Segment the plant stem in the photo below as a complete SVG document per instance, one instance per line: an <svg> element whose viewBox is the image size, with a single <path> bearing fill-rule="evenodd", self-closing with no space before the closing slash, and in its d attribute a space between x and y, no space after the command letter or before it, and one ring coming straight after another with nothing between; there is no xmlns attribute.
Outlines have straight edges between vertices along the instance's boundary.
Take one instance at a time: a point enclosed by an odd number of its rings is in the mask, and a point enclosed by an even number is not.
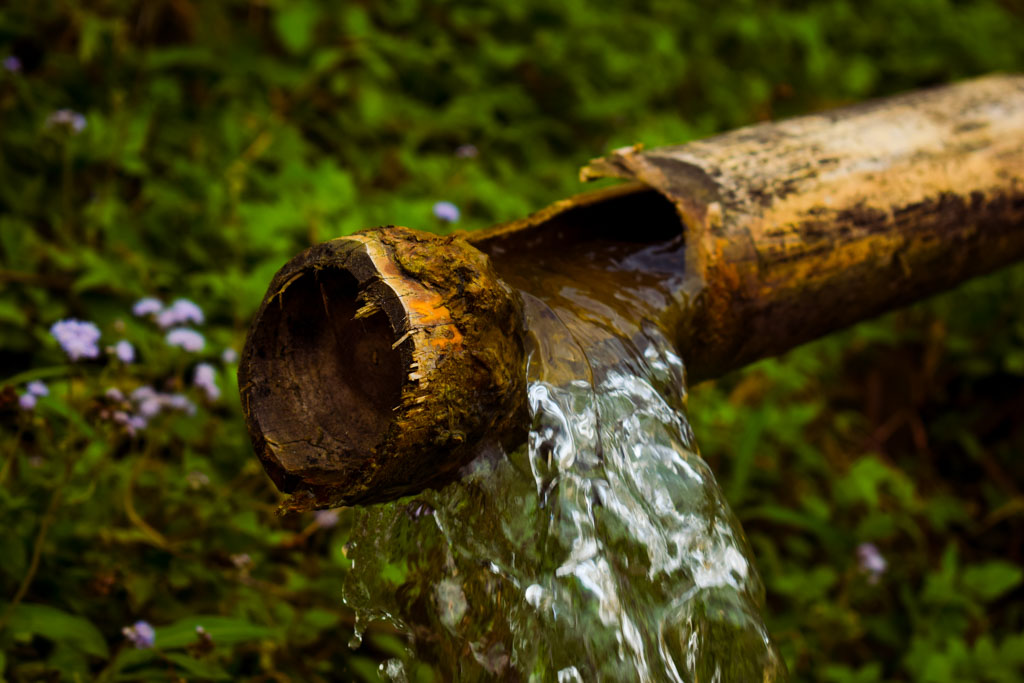
<svg viewBox="0 0 1024 683"><path fill-rule="evenodd" d="M8 476L14 460L23 435L25 431L24 421L19 426L18 430L14 438L10 449L4 461L3 467L0 470L0 488L4 485Z"/></svg>
<svg viewBox="0 0 1024 683"><path fill-rule="evenodd" d="M46 537L50 527L56 518L64 488L68 481L72 470L72 461L69 457L66 461L62 480L55 488L46 511L42 519L34 541L32 555L29 567L16 593L0 617L0 632L4 629L15 607L20 603L27 593L34 579L39 567Z"/></svg>

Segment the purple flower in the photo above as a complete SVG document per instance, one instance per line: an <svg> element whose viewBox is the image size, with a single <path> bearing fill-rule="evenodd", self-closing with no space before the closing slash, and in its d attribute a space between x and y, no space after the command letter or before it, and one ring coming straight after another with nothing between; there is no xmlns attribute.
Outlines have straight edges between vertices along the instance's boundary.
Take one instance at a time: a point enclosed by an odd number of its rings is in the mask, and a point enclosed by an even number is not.
<svg viewBox="0 0 1024 683"><path fill-rule="evenodd" d="M196 411L195 405L185 396L181 394L160 394L161 398L167 407L184 412L189 415L194 415Z"/></svg>
<svg viewBox="0 0 1024 683"><path fill-rule="evenodd" d="M27 411L32 410L36 407L37 401L37 396L31 393L27 393L19 396L19 405L21 409Z"/></svg>
<svg viewBox="0 0 1024 683"><path fill-rule="evenodd" d="M87 124L87 120L83 114L74 111L70 109L61 109L52 113L47 120L47 124L52 127L60 126L69 128L77 134L84 130Z"/></svg>
<svg viewBox="0 0 1024 683"><path fill-rule="evenodd" d="M146 297L137 301L134 305L132 309L133 314L138 317L142 317L148 315L160 313L163 309L163 305L161 301L153 297Z"/></svg>
<svg viewBox="0 0 1024 683"><path fill-rule="evenodd" d="M172 346L177 346L189 352L199 352L205 347L205 339L201 334L193 330L182 327L178 327L169 331L166 336L166 342Z"/></svg>
<svg viewBox="0 0 1024 683"><path fill-rule="evenodd" d="M868 574L869 582L873 584L877 583L886 570L889 565L878 549L873 543L862 543L857 548L857 555L859 567L863 573Z"/></svg>
<svg viewBox="0 0 1024 683"><path fill-rule="evenodd" d="M201 363L196 366L194 373L194 384L200 386L213 384L215 380L215 371L212 365L208 363Z"/></svg>
<svg viewBox="0 0 1024 683"><path fill-rule="evenodd" d="M433 212L436 217L443 221L453 223L458 221L460 217L460 212L457 206L451 202L443 201L439 201L433 205Z"/></svg>
<svg viewBox="0 0 1024 683"><path fill-rule="evenodd" d="M3 68L7 71L13 73L21 72L22 64L20 60L17 56L11 55L3 59Z"/></svg>
<svg viewBox="0 0 1024 683"><path fill-rule="evenodd" d="M114 353L121 362L127 364L132 363L135 359L135 351L133 345L129 342L125 340L121 340L114 346Z"/></svg>
<svg viewBox="0 0 1024 683"><path fill-rule="evenodd" d="M108 389L105 393L106 398L111 401L116 402L122 402L125 400L125 396L121 390L112 387Z"/></svg>
<svg viewBox="0 0 1024 683"><path fill-rule="evenodd" d="M181 394L170 394L158 392L149 386L141 386L131 392L130 398L135 405L135 415L121 411L113 415L115 421L126 426L131 433L145 428L149 420L155 417L165 410L169 409L187 413L192 416L195 412L195 406L187 397Z"/></svg>
<svg viewBox="0 0 1024 683"><path fill-rule="evenodd" d="M477 147L471 144L464 144L455 149L455 157L465 159L470 158L474 158L478 156L478 151Z"/></svg>
<svg viewBox="0 0 1024 683"><path fill-rule="evenodd" d="M140 403L137 408L139 415L147 419L152 418L159 414L163 407L163 403L158 396L147 398Z"/></svg>
<svg viewBox="0 0 1024 683"><path fill-rule="evenodd" d="M49 389L44 382L36 380L29 383L26 387L28 393L37 397L41 397L49 395Z"/></svg>
<svg viewBox="0 0 1024 683"><path fill-rule="evenodd" d="M159 313L157 317L157 322L161 327L166 328L176 325L180 325L189 323L202 324L205 319L202 310L194 302L181 298L173 302L171 306Z"/></svg>
<svg viewBox="0 0 1024 683"><path fill-rule="evenodd" d="M314 513L315 523L321 528L327 529L335 526L339 520L339 514L337 510L330 509L332 510L319 510Z"/></svg>
<svg viewBox="0 0 1024 683"><path fill-rule="evenodd" d="M122 425L129 434L133 436L139 431L144 430L149 421L144 417L140 415L133 415L121 410L113 412L112 418L114 422Z"/></svg>
<svg viewBox="0 0 1024 683"><path fill-rule="evenodd" d="M90 322L73 319L67 319L54 323L49 330L72 361L76 361L82 358L96 358L99 354L97 343L100 337L100 332L96 325Z"/></svg>
<svg viewBox="0 0 1024 683"><path fill-rule="evenodd" d="M221 359L223 363L228 364L232 364L238 361L238 355L236 351L232 348L226 348L221 355Z"/></svg>
<svg viewBox="0 0 1024 683"><path fill-rule="evenodd" d="M155 397L158 393L150 386L144 385L137 388L131 392L130 396L133 401L138 402L144 401L148 398Z"/></svg>
<svg viewBox="0 0 1024 683"><path fill-rule="evenodd" d="M181 298L173 302L171 309L178 312L182 322L192 322L196 324L200 324L204 323L205 319L203 312L199 306L190 300Z"/></svg>
<svg viewBox="0 0 1024 683"><path fill-rule="evenodd" d="M221 392L216 383L215 371L212 365L208 363L200 363L195 369L193 379L193 384L203 390L210 401L216 401L220 396Z"/></svg>
<svg viewBox="0 0 1024 683"><path fill-rule="evenodd" d="M151 625L145 621L139 620L132 626L123 628L122 632L129 641L132 642L137 649L148 649L154 646L156 636L155 631Z"/></svg>

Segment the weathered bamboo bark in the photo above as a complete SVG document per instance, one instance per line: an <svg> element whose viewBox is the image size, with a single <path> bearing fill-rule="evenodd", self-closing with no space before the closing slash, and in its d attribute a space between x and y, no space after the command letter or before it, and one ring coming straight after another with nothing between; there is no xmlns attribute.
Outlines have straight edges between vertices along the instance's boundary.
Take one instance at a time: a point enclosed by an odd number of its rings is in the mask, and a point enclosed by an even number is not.
<svg viewBox="0 0 1024 683"><path fill-rule="evenodd" d="M713 377L762 357L774 355L826 333L918 299L1024 256L1024 76L1005 75L914 93L831 112L747 128L685 145L645 153L627 150L596 161L582 171L583 177L616 176L639 180L667 195L675 204L685 224L689 273L704 285L678 340L695 378Z"/></svg>
<svg viewBox="0 0 1024 683"><path fill-rule="evenodd" d="M778 123L761 124L682 146L645 152L624 149L583 169L584 178L615 176L640 182L564 200L529 218L462 238L440 238L395 227L367 232L314 247L287 264L273 282L252 326L238 377L255 450L279 488L305 494L295 506L322 506L389 499L445 480L490 440L516 441L523 435L523 347L518 295L503 280L524 291L555 295L569 283L608 305L614 316L644 317L676 339L692 381L706 379L1024 258L1024 76L995 76Z"/></svg>

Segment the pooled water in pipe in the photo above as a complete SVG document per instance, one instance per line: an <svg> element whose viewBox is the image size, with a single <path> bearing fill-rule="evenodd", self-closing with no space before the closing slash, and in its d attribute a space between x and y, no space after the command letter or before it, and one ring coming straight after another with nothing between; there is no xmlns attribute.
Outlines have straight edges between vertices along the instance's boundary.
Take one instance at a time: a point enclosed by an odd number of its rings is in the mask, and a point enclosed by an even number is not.
<svg viewBox="0 0 1024 683"><path fill-rule="evenodd" d="M528 398L532 422L528 443L510 454L495 448L480 455L459 480L441 490L357 510L348 555L354 564L344 590L345 601L357 611L357 631L376 618L388 621L407 637L407 655L381 666L390 680L655 681L765 681L785 679L785 672L759 614L764 592L741 530L696 445L685 415L684 363L655 324L631 321L619 313L640 311L653 294L640 284L599 300L572 285L573 274L565 274L562 286L546 281L544 298L523 291L528 333Z"/></svg>

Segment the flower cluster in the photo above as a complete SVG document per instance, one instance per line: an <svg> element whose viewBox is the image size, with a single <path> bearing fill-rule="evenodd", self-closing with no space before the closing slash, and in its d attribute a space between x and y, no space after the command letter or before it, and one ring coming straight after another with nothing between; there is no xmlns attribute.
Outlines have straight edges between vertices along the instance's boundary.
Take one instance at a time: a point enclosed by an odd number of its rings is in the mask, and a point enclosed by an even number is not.
<svg viewBox="0 0 1024 683"><path fill-rule="evenodd" d="M205 320L204 313L198 305L187 299L181 298L177 299L170 305L165 307L161 301L154 297L145 297L134 304L132 311L134 315L138 317L153 316L159 326L164 329L179 325L194 324L203 324Z"/></svg>
<svg viewBox="0 0 1024 683"><path fill-rule="evenodd" d="M159 327L168 331L164 340L170 345L195 353L201 351L205 346L205 339L201 333L184 326L190 324L202 324L206 321L202 309L196 304L188 299L180 298L165 307L161 301L153 297L146 297L136 302L132 310L134 315L138 317L152 316Z"/></svg>
<svg viewBox="0 0 1024 683"><path fill-rule="evenodd" d="M24 410L30 410L34 409L39 398L49 394L49 389L44 382L36 380L27 384L26 389L26 393L19 397L19 406Z"/></svg>
<svg viewBox="0 0 1024 683"><path fill-rule="evenodd" d="M336 526L339 521L339 512L334 509L329 509L325 510L319 510L314 513L314 522L319 528L328 529Z"/></svg>
<svg viewBox="0 0 1024 683"><path fill-rule="evenodd" d="M857 548L857 553L858 563L860 570L868 575L869 583L876 584L887 569L888 563L882 555L877 547L872 543L862 543Z"/></svg>
<svg viewBox="0 0 1024 683"><path fill-rule="evenodd" d="M433 214L439 219L446 222L453 223L458 221L460 217L460 211L456 205L447 201L439 201L433 205Z"/></svg>
<svg viewBox="0 0 1024 683"><path fill-rule="evenodd" d="M158 325L162 328L167 328L178 325L183 325L191 323L196 324L203 324L205 320L204 314L198 305L187 299L179 298L173 302L170 306L156 314L156 320Z"/></svg>
<svg viewBox="0 0 1024 683"><path fill-rule="evenodd" d="M178 327L169 331L165 338L168 345L179 347L189 352L201 352L205 345L205 339L202 334L189 328L182 327Z"/></svg>
<svg viewBox="0 0 1024 683"><path fill-rule="evenodd" d="M98 416L123 427L124 431L133 436L147 427L154 418L164 412L175 411L191 415L195 414L197 406L183 393L164 393L151 386L140 386L126 395L127 389L112 388L107 391ZM138 317L149 317L164 331L167 345L193 353L202 352L207 342L200 332L183 325L204 323L205 317L201 308L189 299L180 298L165 306L158 298L149 297L138 300L132 307L132 313ZM55 323L49 328L52 335L72 361L99 357L101 332L93 322L65 318ZM221 396L216 367L208 362L199 362L192 370L191 384L203 393L210 402L217 401ZM105 348L106 352L125 365L136 362L136 348L130 341L123 339ZM45 395L48 391L44 383L35 382L27 386L25 393L19 397L19 405L25 410L32 410L36 405L38 397ZM237 363L238 355L234 349L226 348L220 356L224 364Z"/></svg>
<svg viewBox="0 0 1024 683"><path fill-rule="evenodd" d="M54 323L50 329L50 333L57 341L71 360L75 361L85 358L95 358L99 356L98 342L100 337L100 331L94 323L75 319L66 319Z"/></svg>
<svg viewBox="0 0 1024 683"><path fill-rule="evenodd" d="M113 347L112 352L122 363L128 364L134 362L135 356L135 350L132 344L126 340L121 340Z"/></svg>
<svg viewBox="0 0 1024 683"><path fill-rule="evenodd" d="M150 386L143 386L134 390L130 395L131 401L135 404L138 414L147 419L151 419L165 410L175 410L191 415L195 414L195 406L184 394L173 394L158 392Z"/></svg>
<svg viewBox="0 0 1024 683"><path fill-rule="evenodd" d="M215 370L213 366L208 363L200 363L195 367L193 378L193 385L205 391L207 398L211 401L216 401L220 396L221 392L216 383Z"/></svg>
<svg viewBox="0 0 1024 683"><path fill-rule="evenodd" d="M143 386L136 389L127 397L118 388L109 388L104 396L115 405L109 410L102 411L100 416L123 426L128 433L134 436L137 432L146 428L151 420L163 412L171 410L191 415L195 414L196 407L185 395L158 392L150 386Z"/></svg>
<svg viewBox="0 0 1024 683"><path fill-rule="evenodd" d="M3 68L7 71L13 73L19 73L22 69L22 64L19 58L14 55L9 55L3 59Z"/></svg>
<svg viewBox="0 0 1024 683"><path fill-rule="evenodd" d="M139 620L134 625L124 627L122 630L123 635L138 649L148 649L154 647L156 638L155 630L147 621Z"/></svg>
<svg viewBox="0 0 1024 683"><path fill-rule="evenodd" d="M70 109L59 109L51 114L47 120L47 125L51 127L63 127L71 130L76 134L82 132L86 127L87 121L84 115Z"/></svg>
<svg viewBox="0 0 1024 683"><path fill-rule="evenodd" d="M146 297L136 302L133 307L132 311L135 316L142 317L149 315L154 315L160 313L163 308L162 302L158 299L151 297Z"/></svg>

